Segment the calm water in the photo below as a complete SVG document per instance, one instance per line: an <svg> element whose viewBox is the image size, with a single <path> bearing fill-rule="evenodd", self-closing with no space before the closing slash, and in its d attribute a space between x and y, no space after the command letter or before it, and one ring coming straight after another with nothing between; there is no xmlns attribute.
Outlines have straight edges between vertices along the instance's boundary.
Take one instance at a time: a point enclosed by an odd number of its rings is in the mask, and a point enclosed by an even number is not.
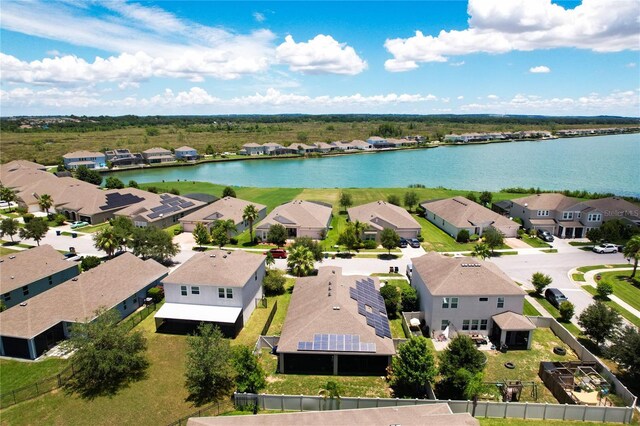
<svg viewBox="0 0 640 426"><path fill-rule="evenodd" d="M126 183L132 179L141 183L146 182L185 180L203 181L241 186L330 188L337 187L405 187L410 184L419 183L429 187L443 186L447 188L494 191L507 187L539 187L545 189L583 189L593 192L609 192L621 195L640 196L640 134L622 135L464 146L441 147L430 149L306 159L243 161L220 163L208 163L195 166L121 172L114 174Z"/></svg>

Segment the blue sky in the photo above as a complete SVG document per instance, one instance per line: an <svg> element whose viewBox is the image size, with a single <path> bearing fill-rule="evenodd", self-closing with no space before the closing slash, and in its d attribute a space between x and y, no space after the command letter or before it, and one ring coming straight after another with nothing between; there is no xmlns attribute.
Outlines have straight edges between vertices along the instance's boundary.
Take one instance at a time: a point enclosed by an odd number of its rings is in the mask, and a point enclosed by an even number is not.
<svg viewBox="0 0 640 426"><path fill-rule="evenodd" d="M5 0L0 15L0 98L2 115L122 115L187 114L356 113L606 115L640 116L640 3L636 0L585 0L581 2L552 2L548 0L492 0L404 2L166 2Z"/></svg>

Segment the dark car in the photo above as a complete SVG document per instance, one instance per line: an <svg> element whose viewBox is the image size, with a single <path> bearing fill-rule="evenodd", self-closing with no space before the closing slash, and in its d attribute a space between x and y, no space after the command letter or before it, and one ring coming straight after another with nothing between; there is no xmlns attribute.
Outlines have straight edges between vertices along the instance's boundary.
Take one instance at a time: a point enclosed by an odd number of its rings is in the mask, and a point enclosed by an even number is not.
<svg viewBox="0 0 640 426"><path fill-rule="evenodd" d="M409 245L413 248L419 248L422 246L417 238L413 238L408 241Z"/></svg>
<svg viewBox="0 0 640 426"><path fill-rule="evenodd" d="M401 248L406 248L408 244L407 240L406 239L401 237L398 246Z"/></svg>
<svg viewBox="0 0 640 426"><path fill-rule="evenodd" d="M270 249L269 251L274 259L285 259L287 258L287 254L286 250L282 249L278 249L274 248L275 249Z"/></svg>
<svg viewBox="0 0 640 426"><path fill-rule="evenodd" d="M566 297L559 289L555 288L547 288L545 291L545 298L553 305L557 308L559 308L559 305L563 302L568 300Z"/></svg>
<svg viewBox="0 0 640 426"><path fill-rule="evenodd" d="M541 229L538 229L537 232L537 236L542 240L548 242L553 242L554 240L554 238L549 231Z"/></svg>

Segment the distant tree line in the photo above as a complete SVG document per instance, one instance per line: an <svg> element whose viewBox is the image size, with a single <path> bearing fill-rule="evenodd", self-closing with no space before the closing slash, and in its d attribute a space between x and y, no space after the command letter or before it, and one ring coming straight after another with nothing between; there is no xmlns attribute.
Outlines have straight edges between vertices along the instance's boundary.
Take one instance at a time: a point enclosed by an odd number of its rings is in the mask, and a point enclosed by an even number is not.
<svg viewBox="0 0 640 426"><path fill-rule="evenodd" d="M539 188L529 187L531 188L515 187L509 187L499 190L502 192L520 194L530 194L553 193L561 193L566 196L585 199L596 199L616 196L625 200L636 203L640 202L640 198L628 196L618 196L612 193L605 193L589 192L585 190L544 190Z"/></svg>

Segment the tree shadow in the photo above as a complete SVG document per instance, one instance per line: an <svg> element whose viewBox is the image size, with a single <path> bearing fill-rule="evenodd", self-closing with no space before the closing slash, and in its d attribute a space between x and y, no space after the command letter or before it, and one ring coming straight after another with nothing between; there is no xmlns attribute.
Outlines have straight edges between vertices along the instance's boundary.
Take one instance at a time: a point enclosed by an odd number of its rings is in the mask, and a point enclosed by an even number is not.
<svg viewBox="0 0 640 426"><path fill-rule="evenodd" d="M393 260L398 259L399 256L395 254L383 253L384 254L379 254L377 257L382 260Z"/></svg>
<svg viewBox="0 0 640 426"><path fill-rule="evenodd" d="M3 246L5 247L18 245L20 243L17 241L10 241L2 243L2 247Z"/></svg>
<svg viewBox="0 0 640 426"><path fill-rule="evenodd" d="M128 388L130 384L148 378L147 368L149 364L147 360L143 370L128 373L119 377L102 380L97 380L93 382L82 384L74 377L64 386L64 390L67 395L77 394L80 398L91 401L101 397L106 397L111 398L118 394L121 390Z"/></svg>

